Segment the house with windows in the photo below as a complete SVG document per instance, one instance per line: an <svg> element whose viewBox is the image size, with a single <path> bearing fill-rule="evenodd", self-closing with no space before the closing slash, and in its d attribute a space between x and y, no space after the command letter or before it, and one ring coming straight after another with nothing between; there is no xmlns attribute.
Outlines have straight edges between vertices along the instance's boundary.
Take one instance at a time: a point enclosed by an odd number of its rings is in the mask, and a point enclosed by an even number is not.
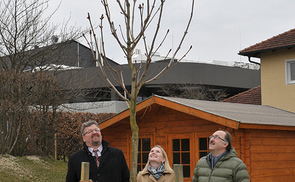
<svg viewBox="0 0 295 182"><path fill-rule="evenodd" d="M166 151L171 165L176 164L183 164L184 182L191 181L193 176L193 171L199 158L205 155L209 152L208 147L208 137L217 130L221 129L229 131L232 135L233 140L232 144L240 158L244 161L247 166L250 176L252 182L271 181L288 181L295 178L295 157L294 153L295 147L295 121L294 123L295 113L286 111L269 106L233 103L208 101L157 96L156 94L137 105L137 122L139 127L138 170L142 170L146 163L148 158L148 153L153 146L158 144L162 146ZM131 163L131 132L129 120L129 110L126 110L100 123L99 124L104 140L110 142L111 146L117 147L123 150L129 167Z"/></svg>
<svg viewBox="0 0 295 182"><path fill-rule="evenodd" d="M256 44L240 51L239 55L247 56L251 61L251 58L260 58L261 68L261 99L262 105L268 105L286 110L288 111L295 112L295 46L295 28L288 31Z"/></svg>

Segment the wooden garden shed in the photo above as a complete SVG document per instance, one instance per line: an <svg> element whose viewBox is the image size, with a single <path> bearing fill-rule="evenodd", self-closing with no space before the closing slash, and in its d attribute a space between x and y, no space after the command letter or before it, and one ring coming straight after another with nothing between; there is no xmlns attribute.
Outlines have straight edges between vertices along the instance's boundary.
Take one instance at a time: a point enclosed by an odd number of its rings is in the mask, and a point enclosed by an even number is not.
<svg viewBox="0 0 295 182"><path fill-rule="evenodd" d="M219 129L228 130L232 135L233 141L233 145L237 152L239 157L244 161L248 168L250 176L252 182L266 182L291 181L295 179L295 113L290 112L268 106L231 103L206 101L157 96L152 96L137 105L137 121L139 128L139 146L138 169L141 170L144 166L147 160L147 156L151 147L157 144L161 145L166 151L169 158L170 164L182 164L184 171L184 181L191 181L196 164L200 157L207 154L208 150L208 137L214 132ZM128 165L130 166L131 143L130 145L131 131L129 121L129 110L125 110L109 119L104 121L99 124L104 140L110 142L111 146L119 148L124 152Z"/></svg>

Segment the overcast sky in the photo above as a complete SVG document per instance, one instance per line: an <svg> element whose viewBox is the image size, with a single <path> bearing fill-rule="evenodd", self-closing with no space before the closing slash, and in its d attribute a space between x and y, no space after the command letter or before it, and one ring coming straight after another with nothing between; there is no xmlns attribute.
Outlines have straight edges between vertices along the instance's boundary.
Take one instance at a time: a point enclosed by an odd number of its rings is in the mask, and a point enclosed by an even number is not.
<svg viewBox="0 0 295 182"><path fill-rule="evenodd" d="M247 58L238 55L238 51L277 35L289 30L295 28L295 0L196 0L194 10L194 17L188 34L180 52L177 57L181 57L192 44L193 48L186 58L187 60L202 61L209 61L213 60L226 61L242 61L247 62ZM166 0L165 9L162 25L162 34L170 29L170 34L165 45L159 52L162 56L171 48L175 48L185 29L189 16L191 0ZM51 21L59 22L70 17L70 24L74 26L79 26L83 28L89 27L89 21L86 19L88 11L91 15L94 23L98 23L100 15L104 13L102 7L100 0L62 0L60 7ZM121 51L114 40L105 29L105 41L108 57L120 63L126 63ZM112 11L115 23L119 16L117 6L114 0L109 0L109 7L114 7ZM50 8L55 8L60 0L51 0ZM107 28L106 20L104 26ZM82 39L80 42L85 43Z"/></svg>

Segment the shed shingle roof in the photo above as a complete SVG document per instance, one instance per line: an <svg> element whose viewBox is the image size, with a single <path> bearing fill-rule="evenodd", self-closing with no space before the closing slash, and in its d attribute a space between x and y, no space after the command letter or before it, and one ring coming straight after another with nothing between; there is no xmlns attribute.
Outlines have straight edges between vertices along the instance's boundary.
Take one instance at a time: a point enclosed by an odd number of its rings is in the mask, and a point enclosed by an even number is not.
<svg viewBox="0 0 295 182"><path fill-rule="evenodd" d="M253 57L260 57L259 54L263 52L268 51L286 48L290 48L295 47L295 29L292 29L288 31L278 35L266 40L251 46L240 51L239 54L240 55L248 56Z"/></svg>
<svg viewBox="0 0 295 182"><path fill-rule="evenodd" d="M158 97L190 107L196 109L209 113L231 119L236 121L240 123L249 124L273 125L282 126L295 126L294 117L295 119L295 113L294 113L276 108L270 106L246 104L230 103L211 101L198 100L188 99L177 98L157 96Z"/></svg>
<svg viewBox="0 0 295 182"><path fill-rule="evenodd" d="M178 98L168 97L154 95L149 98L137 104L137 111L144 115L147 107L152 107L153 104L163 107L169 108L178 111L210 121L226 126L236 129L240 128L267 129L291 130L295 130L295 113L268 106L247 104L230 103L198 100ZM106 128L125 119L130 116L130 112L128 109L100 123L99 127L102 129Z"/></svg>

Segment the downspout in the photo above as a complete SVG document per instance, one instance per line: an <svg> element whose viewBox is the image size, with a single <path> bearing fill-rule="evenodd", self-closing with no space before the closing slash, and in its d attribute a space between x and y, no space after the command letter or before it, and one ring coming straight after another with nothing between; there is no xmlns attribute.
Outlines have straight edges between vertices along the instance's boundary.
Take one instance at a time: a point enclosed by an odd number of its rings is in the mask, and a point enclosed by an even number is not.
<svg viewBox="0 0 295 182"><path fill-rule="evenodd" d="M255 62L251 60L251 56L248 56L248 61L251 63L256 64L260 66L261 64L257 62Z"/></svg>

